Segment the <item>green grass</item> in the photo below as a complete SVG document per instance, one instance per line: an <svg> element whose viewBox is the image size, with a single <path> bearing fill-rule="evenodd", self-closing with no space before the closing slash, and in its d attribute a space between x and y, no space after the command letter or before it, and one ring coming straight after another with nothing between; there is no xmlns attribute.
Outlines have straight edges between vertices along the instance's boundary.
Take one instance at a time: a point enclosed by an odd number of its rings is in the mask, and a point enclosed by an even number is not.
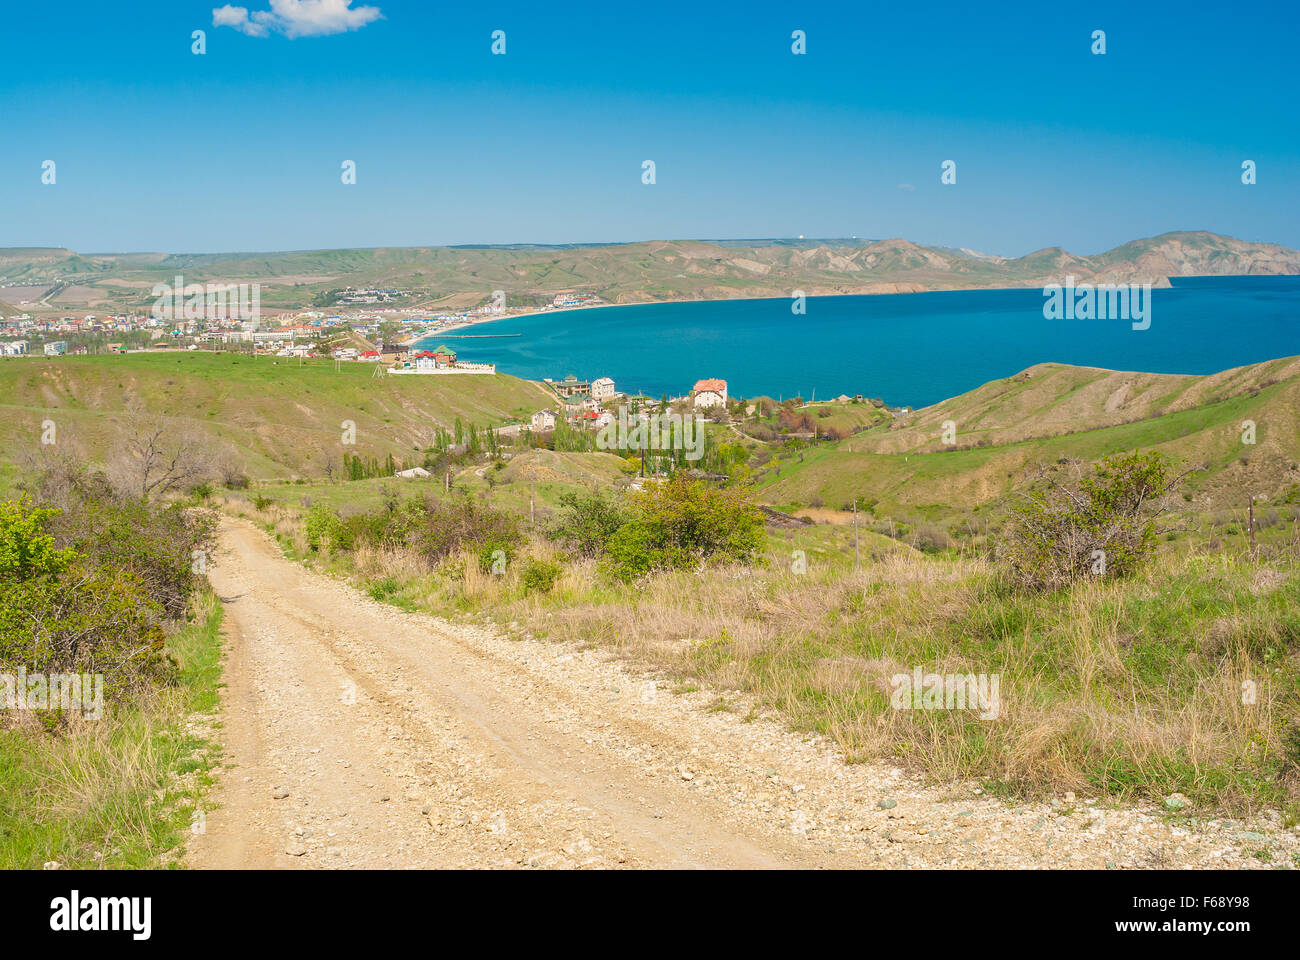
<svg viewBox="0 0 1300 960"><path fill-rule="evenodd" d="M210 736L221 677L220 604L209 594L196 604L196 617L169 640L168 648L179 664L178 681L147 704L125 707L107 705L102 719L57 736L18 730L0 731L0 868L37 869L50 860L70 869L154 868L172 865L194 825L193 812L201 809L218 751Z"/></svg>
<svg viewBox="0 0 1300 960"><path fill-rule="evenodd" d="M374 380L372 364L343 363L336 372L333 360L308 360L178 351L158 353L13 360L0 365L0 442L6 445L5 459L17 460L24 450L39 454L40 423L49 418L57 424L57 444L81 451L90 461L103 463L119 448L129 406L138 404L175 431L197 433L212 450L228 450L253 478L324 475L326 459L338 464L344 452L382 460L390 453L403 461L420 460L438 425L451 430L456 419L482 427L517 422L554 401L538 384L505 375L444 377L404 376ZM341 443L344 420L355 424L355 445L346 448Z"/></svg>
<svg viewBox="0 0 1300 960"><path fill-rule="evenodd" d="M756 485L766 502L807 503L815 498L836 509L856 496L879 500L886 510L908 511L924 504L944 503L958 511L1002 497L1023 481L1025 471L1041 463L1052 463L1064 458L1092 461L1122 451L1155 449L1207 466L1195 483L1205 485L1244 453L1238 438L1240 421L1254 417L1267 424L1265 415L1287 384L1275 384L1250 395L1237 396L1195 408L1137 422L1064 435L1000 445L924 453L876 454L853 450L856 438L836 444L822 444L777 461L756 478Z"/></svg>

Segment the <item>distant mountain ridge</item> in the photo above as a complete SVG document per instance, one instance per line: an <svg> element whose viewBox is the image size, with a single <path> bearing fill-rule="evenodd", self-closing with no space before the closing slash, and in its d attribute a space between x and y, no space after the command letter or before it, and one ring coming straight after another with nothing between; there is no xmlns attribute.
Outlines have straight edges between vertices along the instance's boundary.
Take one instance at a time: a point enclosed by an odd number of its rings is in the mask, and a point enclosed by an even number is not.
<svg viewBox="0 0 1300 960"><path fill-rule="evenodd" d="M1300 252L1277 244L1244 241L1203 231L1168 233L1127 243L1095 256L1079 256L1055 246L1010 259L957 248L921 245L901 238L874 240L759 239L744 241L691 240L571 245L452 246L210 254L83 254L61 249L0 248L0 289L64 286L51 300L50 308L146 306L149 287L183 273L187 282L244 281L262 283L264 306L287 309L329 305L331 292L345 286L379 286L411 291L407 306L432 307L453 297L458 303L485 301L499 288L509 297L543 298L566 291L591 292L612 303L790 296L796 288L811 296L1041 286L1073 276L1077 282L1169 284L1169 277L1248 275L1300 275Z"/></svg>

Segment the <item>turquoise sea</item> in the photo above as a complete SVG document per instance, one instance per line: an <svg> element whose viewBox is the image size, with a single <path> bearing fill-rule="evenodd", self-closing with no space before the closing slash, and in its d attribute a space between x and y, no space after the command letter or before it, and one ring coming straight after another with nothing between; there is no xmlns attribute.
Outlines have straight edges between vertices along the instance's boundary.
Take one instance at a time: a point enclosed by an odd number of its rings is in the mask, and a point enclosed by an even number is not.
<svg viewBox="0 0 1300 960"><path fill-rule="evenodd" d="M808 298L806 315L793 315L789 299L736 300L572 310L478 324L459 333L519 333L518 337L485 339L434 337L425 345L446 341L465 360L496 362L500 371L531 379L612 376L619 391L681 395L699 378L719 377L728 381L731 394L829 398L844 393L880 397L892 405L925 406L1038 363L1052 361L1114 369L1174 373L1210 373L1247 363L1300 354L1300 277L1173 278L1173 288L1152 290L1150 329L1133 331L1130 320L1044 320L1041 288Z"/></svg>

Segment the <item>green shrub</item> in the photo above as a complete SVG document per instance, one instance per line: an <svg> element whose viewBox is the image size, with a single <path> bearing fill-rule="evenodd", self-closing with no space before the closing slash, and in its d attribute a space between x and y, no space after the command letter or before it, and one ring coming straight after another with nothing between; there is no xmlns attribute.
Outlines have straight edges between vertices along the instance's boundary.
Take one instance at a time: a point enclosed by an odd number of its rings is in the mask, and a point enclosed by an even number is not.
<svg viewBox="0 0 1300 960"><path fill-rule="evenodd" d="M27 498L0 503L0 673L13 674L24 668L29 675L72 674L102 674L105 698L132 694L174 675L174 666L163 650L174 591L181 592L180 616L194 580L187 549L185 518L180 510L157 510L140 501L86 498L87 487L75 492L84 498L64 511L32 506ZM57 724L57 712L44 717ZM171 562L180 554L184 564ZM88 488L103 493L104 486Z"/></svg>
<svg viewBox="0 0 1300 960"><path fill-rule="evenodd" d="M307 544L310 550L317 551L323 547L329 546L339 527L340 523L337 514L317 502L309 508L305 520L305 533Z"/></svg>
<svg viewBox="0 0 1300 960"><path fill-rule="evenodd" d="M606 543L616 530L628 520L627 512L616 502L597 490L586 493L565 493L560 498L561 513L552 530L553 536L582 556L593 557L603 553Z"/></svg>
<svg viewBox="0 0 1300 960"><path fill-rule="evenodd" d="M1014 510L1005 528L1000 551L1014 579L1027 587L1050 589L1060 587L1088 575L1122 577L1131 574L1155 548L1157 519L1168 507L1168 497L1184 477L1174 475L1169 460L1158 452L1134 453L1112 456L1093 467L1093 472L1069 483L1049 474L1045 486L1027 496L1024 504Z"/></svg>
<svg viewBox="0 0 1300 960"><path fill-rule="evenodd" d="M0 504L0 674L14 674L24 667L29 676L57 674L102 674L104 698L128 699L176 676L175 664L165 651L165 640L187 613L192 596L203 580L215 519L210 513L180 504L162 505L115 493L106 476L63 461L23 480L29 495ZM54 709L40 716L51 729L62 721Z"/></svg>
<svg viewBox="0 0 1300 960"><path fill-rule="evenodd" d="M132 572L146 586L151 597L161 605L168 620L177 620L184 616L192 593L202 584L216 520L209 512L188 509L180 504L161 505L134 498L119 498L92 480L78 489L78 501L58 516L54 526L61 542L103 564Z"/></svg>
<svg viewBox="0 0 1300 960"><path fill-rule="evenodd" d="M49 521L61 512L53 509L33 508L28 497L0 503L0 580L23 581L36 578L57 577L76 556L73 550L56 548L54 535L46 531Z"/></svg>
<svg viewBox="0 0 1300 960"><path fill-rule="evenodd" d="M369 584L366 592L374 599L382 602L397 592L400 586L397 580L391 576L386 576Z"/></svg>
<svg viewBox="0 0 1300 960"><path fill-rule="evenodd" d="M552 589L562 573L563 569L559 563L533 558L529 558L523 566L520 577L521 582L526 592L548 592Z"/></svg>
<svg viewBox="0 0 1300 960"><path fill-rule="evenodd" d="M352 550L364 544L384 548L404 547L416 551L433 564L463 549L476 553L483 571L490 571L493 551L501 550L510 559L525 539L518 518L466 497L457 496L438 501L428 497L393 502L376 511L355 514L342 520L330 513L331 520L320 514L313 524L314 506L307 516L309 545L314 529L318 538L326 537L334 550Z"/></svg>
<svg viewBox="0 0 1300 960"><path fill-rule="evenodd" d="M0 582L0 664L6 674L24 666L29 674L75 673L104 675L104 697L138 693L144 687L173 675L174 666L164 653L166 616L163 607L151 597L148 585L130 571L78 557L60 578L46 577Z"/></svg>
<svg viewBox="0 0 1300 960"><path fill-rule="evenodd" d="M516 543L506 539L492 535L488 539L471 544L475 549L480 571L484 573L505 573L505 567L514 559ZM504 563L499 572L495 566L499 560Z"/></svg>
<svg viewBox="0 0 1300 960"><path fill-rule="evenodd" d="M657 569L688 567L706 560L749 562L758 557L764 542L762 514L737 491L712 487L679 473L662 483L653 484L630 498L634 517L615 531L605 547L611 571L621 579L633 579Z"/></svg>

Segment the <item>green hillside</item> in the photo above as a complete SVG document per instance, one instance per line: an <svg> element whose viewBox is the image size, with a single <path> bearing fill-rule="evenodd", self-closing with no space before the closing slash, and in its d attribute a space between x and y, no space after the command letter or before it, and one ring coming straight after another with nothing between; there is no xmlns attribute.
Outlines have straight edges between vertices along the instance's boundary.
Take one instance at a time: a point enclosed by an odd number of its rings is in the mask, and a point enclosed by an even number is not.
<svg viewBox="0 0 1300 960"><path fill-rule="evenodd" d="M375 380L373 365L315 360L304 361L223 354L161 353L11 360L0 363L0 436L11 462L38 445L42 421L54 420L58 443L100 463L122 438L124 426L136 408L180 434L195 432L214 447L231 452L253 479L321 474L325 458L337 460L345 450L365 457L410 459L415 451L431 445L436 427L453 429L456 419L481 427L522 420L554 399L538 384L501 374L486 376L390 376ZM356 441L352 448L341 445L344 420L355 423Z"/></svg>
<svg viewBox="0 0 1300 960"><path fill-rule="evenodd" d="M1186 488L1200 507L1241 506L1251 495L1273 497L1300 481L1300 358L1287 358L1204 376L1140 374L1045 364L857 434L839 443L825 444L773 462L758 478L762 498L774 503L840 507L856 497L878 503L883 511L914 511L937 516L971 510L999 499L1024 482L1039 466L1069 460L1092 461L1120 451L1156 449L1201 470ZM1255 444L1243 443L1244 422L1255 423ZM945 422L953 425L955 444L945 445L943 437Z"/></svg>

